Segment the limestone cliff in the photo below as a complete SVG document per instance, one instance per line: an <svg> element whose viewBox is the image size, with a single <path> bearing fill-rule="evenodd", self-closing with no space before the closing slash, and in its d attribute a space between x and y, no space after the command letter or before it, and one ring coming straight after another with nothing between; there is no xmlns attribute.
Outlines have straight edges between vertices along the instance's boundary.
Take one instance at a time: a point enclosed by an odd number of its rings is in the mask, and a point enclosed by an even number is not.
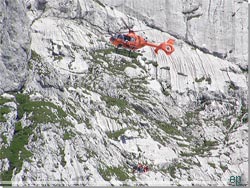
<svg viewBox="0 0 250 188"><path fill-rule="evenodd" d="M199 48L203 51L212 54L216 56L230 61L240 65L243 69L247 70L247 60L248 54L247 50L248 26L248 10L247 1L239 0L226 0L228 1L221 0L217 1L207 0L189 0L185 1L181 0L167 0L163 2L160 0L150 1L152 0L101 0L101 2L105 3L123 12L131 15L145 22L149 26L156 28L169 33Z"/></svg>
<svg viewBox="0 0 250 188"><path fill-rule="evenodd" d="M0 48L1 53L0 118L0 164L1 180L4 185L84 185L88 186L107 185L189 186L194 185L228 185L230 176L241 176L243 184L247 184L248 170L248 126L247 97L246 50L245 38L247 26L243 14L246 8L246 1L219 1L215 3L211 1L146 1L76 0L27 0L23 1L1 1L1 32L2 42ZM110 45L108 31L119 31L124 25L122 18L137 30L145 30L136 33L151 41L162 42L170 38L175 39L175 51L170 57L161 52L157 56L149 46L128 55L127 50L119 49L116 54L114 47ZM146 173L133 172L133 167L142 162L150 168ZM242 27L233 27L238 24ZM239 32L233 32L234 28Z"/></svg>
<svg viewBox="0 0 250 188"><path fill-rule="evenodd" d="M21 0L15 1L11 1L7 0L0 2L0 56L0 93L12 91L17 91L22 88L27 77L27 72L28 62L30 51L30 34L29 36L30 25L29 20L26 14L25 4Z"/></svg>

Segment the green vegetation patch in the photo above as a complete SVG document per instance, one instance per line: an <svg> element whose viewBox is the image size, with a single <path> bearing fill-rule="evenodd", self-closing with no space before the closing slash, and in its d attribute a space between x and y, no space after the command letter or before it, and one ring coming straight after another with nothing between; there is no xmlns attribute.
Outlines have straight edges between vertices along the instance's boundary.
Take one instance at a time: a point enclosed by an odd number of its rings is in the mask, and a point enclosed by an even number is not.
<svg viewBox="0 0 250 188"><path fill-rule="evenodd" d="M212 168L216 168L216 167L215 163L208 162L208 166L209 164Z"/></svg>
<svg viewBox="0 0 250 188"><path fill-rule="evenodd" d="M27 118L29 119L35 123L47 123L52 122L50 123L55 123L59 122L63 124L67 123L65 119L67 115L61 108L50 102L42 101L30 101L29 96L22 94L17 94L16 96L16 100L18 104L17 110L18 114L18 118L20 119L23 117L24 113L28 114L32 114Z"/></svg>
<svg viewBox="0 0 250 188"><path fill-rule="evenodd" d="M23 163L23 161L28 160L32 155L32 153L25 148L25 145L27 145L29 136L32 134L32 130L30 127L26 127L22 128L21 122L17 122L15 125L15 129L12 142L11 142L10 146L6 148L2 148L0 152L0 159L8 158L9 162L9 166L10 164L8 171L4 171L0 173L2 178L2 181L10 181L12 177L13 170L16 169L15 171L16 175L21 170Z"/></svg>
<svg viewBox="0 0 250 188"><path fill-rule="evenodd" d="M196 153L192 153L182 152L181 150L180 155L183 157L191 157L196 155Z"/></svg>
<svg viewBox="0 0 250 188"><path fill-rule="evenodd" d="M158 127L168 134L173 135L181 135L181 133L176 127L171 125L171 124L164 122L157 121L157 123L156 121Z"/></svg>
<svg viewBox="0 0 250 188"><path fill-rule="evenodd" d="M242 121L242 123L247 123L248 121L248 108L244 107L246 106L241 106L240 115L236 118L240 121Z"/></svg>
<svg viewBox="0 0 250 188"><path fill-rule="evenodd" d="M176 171L181 169L188 170L191 168L187 167L181 163L180 162L178 163L174 163L170 165L169 165L167 169L162 169L163 172L168 173L169 173L171 177L175 179L176 177Z"/></svg>
<svg viewBox="0 0 250 188"><path fill-rule="evenodd" d="M143 66L142 65L137 59L133 59L132 61L133 62L131 63L136 65L145 71L146 71L145 67Z"/></svg>
<svg viewBox="0 0 250 188"><path fill-rule="evenodd" d="M185 124L190 125L194 124L199 125L201 124L199 118L199 114L200 110L196 110L194 111L190 111L186 112L183 120L184 120Z"/></svg>
<svg viewBox="0 0 250 188"><path fill-rule="evenodd" d="M158 142L165 146L166 146L167 138L165 137L161 137L156 130L152 130L154 131L149 131L149 133L151 137L153 140Z"/></svg>
<svg viewBox="0 0 250 188"><path fill-rule="evenodd" d="M223 166L220 162L220 167L224 173L226 170L228 170L228 167L224 165Z"/></svg>
<svg viewBox="0 0 250 188"><path fill-rule="evenodd" d="M181 151L180 154L181 156L186 157L192 157L196 155L201 155L205 153L210 151L211 150L216 148L214 147L218 145L218 142L216 141L207 141L205 140L203 144L199 146L192 148L190 153L184 152ZM210 166L212 165L214 164L210 164Z"/></svg>
<svg viewBox="0 0 250 188"><path fill-rule="evenodd" d="M91 124L89 119L87 118L86 117L85 123L88 129L91 129L92 128L92 124Z"/></svg>
<svg viewBox="0 0 250 188"><path fill-rule="evenodd" d="M98 53L99 55L103 54L104 56L108 54L110 54L115 50L112 48L107 48L103 49L95 50L95 54L97 55Z"/></svg>
<svg viewBox="0 0 250 188"><path fill-rule="evenodd" d="M124 168L122 167L108 167L104 168L99 168L98 171L103 178L104 180L109 181L110 181L112 176L116 176L118 180L122 181L126 181L125 180L130 178L128 174L126 173Z"/></svg>
<svg viewBox="0 0 250 188"><path fill-rule="evenodd" d="M193 151L193 153L194 151L196 155L203 154L206 152L210 151L211 149L215 149L215 146L219 145L218 144L218 142L216 141L206 141L206 139L202 145L192 149Z"/></svg>
<svg viewBox="0 0 250 188"><path fill-rule="evenodd" d="M186 170L190 169L190 168L186 166L181 163L177 163L176 166L177 169L182 169Z"/></svg>
<svg viewBox="0 0 250 188"><path fill-rule="evenodd" d="M125 48L119 48L116 52L116 49L114 48L108 48L104 49L96 50L95 53L100 53L98 54L103 53L105 55L109 54L114 53L128 57L133 58L137 58L138 56L142 56L142 54L134 51L131 51L129 54L129 50L123 49Z"/></svg>
<svg viewBox="0 0 250 188"><path fill-rule="evenodd" d="M110 54L113 52L108 48L107 49L97 50L91 52L90 55L92 56L93 60L91 59L89 59L95 63L95 64L99 64L102 65L103 63L103 61L108 62L110 61L110 58L105 55ZM92 68L89 68L89 71L92 71Z"/></svg>
<svg viewBox="0 0 250 188"><path fill-rule="evenodd" d="M4 99L1 95L0 97L0 105L2 105L8 102L14 101L13 100L5 98Z"/></svg>
<svg viewBox="0 0 250 188"><path fill-rule="evenodd" d="M223 122L223 126L225 126L228 130L230 128L231 124L231 119L227 119L223 120L222 124Z"/></svg>
<svg viewBox="0 0 250 188"><path fill-rule="evenodd" d="M108 64L108 70L115 75L118 74L119 74L124 71L126 67L130 67L135 68L138 66L142 67L139 62L135 59L132 60L132 62L129 61L124 58L123 58L119 61L114 61L110 59L107 55L113 53L122 54L120 55L131 57L134 58L135 58L141 54L134 52L130 52L130 56L129 55L128 51L124 49L118 49L117 51L113 48L108 48L104 49L101 49L93 51L90 53L93 58L93 60L89 59L92 61L96 64L98 64L103 65L103 61L106 62L112 62ZM92 69L90 68L89 70L91 71Z"/></svg>
<svg viewBox="0 0 250 188"><path fill-rule="evenodd" d="M128 129L120 129L120 130L113 132L108 132L107 135L110 139L118 140L118 137L125 133L125 131Z"/></svg>
<svg viewBox="0 0 250 188"><path fill-rule="evenodd" d="M178 142L177 141L178 146L183 147L189 147L189 145Z"/></svg>
<svg viewBox="0 0 250 188"><path fill-rule="evenodd" d="M186 112L185 117L189 120L191 120L197 118L199 112L195 111L189 111L191 112Z"/></svg>
<svg viewBox="0 0 250 188"><path fill-rule="evenodd" d="M1 135L4 145L5 144L7 144L7 138L4 134L3 132Z"/></svg>
<svg viewBox="0 0 250 188"><path fill-rule="evenodd" d="M128 52L130 51L125 49L121 48L123 49L118 49L116 53L115 51L115 53L125 56L133 58L137 58L138 56L142 56L142 54L134 51L132 51Z"/></svg>
<svg viewBox="0 0 250 188"><path fill-rule="evenodd" d="M87 158L92 158L98 156L96 152L90 149L86 148L85 149L87 153Z"/></svg>
<svg viewBox="0 0 250 188"><path fill-rule="evenodd" d="M136 68L136 66L130 62L127 61L123 59L122 58L121 62L117 62L119 63L114 65L110 64L109 65L109 70L114 73L119 73L124 71L125 69L125 68L129 67Z"/></svg>
<svg viewBox="0 0 250 188"><path fill-rule="evenodd" d="M10 108L4 105L5 103L13 101L12 99L2 98L4 97L0 96L0 122L6 122L6 118L5 120L4 115L9 113L11 111Z"/></svg>
<svg viewBox="0 0 250 188"><path fill-rule="evenodd" d="M68 140L76 136L75 133L71 132L73 131L67 131L69 132L65 132L63 136L64 141L65 140Z"/></svg>
<svg viewBox="0 0 250 188"><path fill-rule="evenodd" d="M167 170L170 175L172 178L176 178L176 174L175 176L176 172L176 167L173 165L172 165L168 167Z"/></svg>
<svg viewBox="0 0 250 188"><path fill-rule="evenodd" d="M114 106L118 106L120 109L124 110L127 106L128 104L126 100L122 99L115 98L108 96L102 96L101 99L105 101L108 107Z"/></svg>
<svg viewBox="0 0 250 188"><path fill-rule="evenodd" d="M0 105L0 122L6 122L6 118L5 120L4 115L9 113L11 111L9 107L5 106L3 106L1 107Z"/></svg>
<svg viewBox="0 0 250 188"><path fill-rule="evenodd" d="M41 56L38 54L33 50L31 50L31 59L37 62L41 62Z"/></svg>
<svg viewBox="0 0 250 188"><path fill-rule="evenodd" d="M61 161L61 165L64 167L66 164L67 163L65 159L65 154L64 149L60 148L59 152L60 150Z"/></svg>

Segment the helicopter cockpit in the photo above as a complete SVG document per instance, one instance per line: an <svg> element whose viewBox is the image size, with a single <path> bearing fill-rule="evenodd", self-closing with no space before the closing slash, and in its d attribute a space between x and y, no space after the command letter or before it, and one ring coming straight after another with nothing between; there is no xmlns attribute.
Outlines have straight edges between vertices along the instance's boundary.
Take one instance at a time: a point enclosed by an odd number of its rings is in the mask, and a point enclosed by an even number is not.
<svg viewBox="0 0 250 188"><path fill-rule="evenodd" d="M116 34L111 37L111 41L113 41L117 39L121 39L124 40L124 35L120 34Z"/></svg>
<svg viewBox="0 0 250 188"><path fill-rule="evenodd" d="M130 41L133 42L137 40L133 37L127 35L119 34L121 33L117 33L111 37L110 40L113 41L117 39L120 39L126 42Z"/></svg>
<svg viewBox="0 0 250 188"><path fill-rule="evenodd" d="M114 38L121 39L125 41L135 41L135 38L128 36L129 35L116 34Z"/></svg>
<svg viewBox="0 0 250 188"><path fill-rule="evenodd" d="M120 34L116 34L116 38L124 40L124 35Z"/></svg>

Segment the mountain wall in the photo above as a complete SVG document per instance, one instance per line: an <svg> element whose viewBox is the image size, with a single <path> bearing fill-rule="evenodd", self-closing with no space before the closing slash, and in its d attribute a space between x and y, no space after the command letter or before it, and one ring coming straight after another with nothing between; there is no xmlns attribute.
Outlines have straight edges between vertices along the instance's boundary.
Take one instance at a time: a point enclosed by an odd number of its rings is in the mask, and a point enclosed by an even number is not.
<svg viewBox="0 0 250 188"><path fill-rule="evenodd" d="M217 5L211 2L209 11L204 11L209 6L205 1L188 3L190 1L146 1L54 0L26 0L24 1L5 1L0 4L7 10L1 14L2 18L11 18L11 26L6 23L1 25L7 34L24 29L19 35L13 35L10 42L15 41L13 45L1 45L0 51L7 51L11 61L4 60L0 62L6 67L1 74L1 82L16 78L17 88L12 82L1 85L0 108L0 179L4 185L33 186L73 185L96 186L114 185L145 186L156 186L229 185L230 176L240 176L243 184L248 184L248 147L247 72L244 68L246 54L231 54L234 60L230 59L228 52L234 45L226 40L230 35L215 35L212 25L216 19L226 25L221 19L221 14L228 15L233 8L224 1ZM130 54L122 48L117 53L109 41L108 30L117 31L125 26L122 19L133 25L135 30L145 30L136 33L150 41L163 42L170 38L175 39L175 51L170 57L161 51L157 56L149 46ZM207 24L208 29L200 30L203 18L206 14L218 16L210 17L211 24ZM143 174L132 169L140 163L149 166L149 171ZM235 34L235 39L244 37L247 26L243 24L243 31ZM204 36L204 32L216 38L216 46ZM235 16L245 9L246 2L235 4L243 7ZM12 65L18 66L18 70L8 68L13 59ZM20 10L23 17L15 15ZM234 22L228 18L228 26ZM163 25L158 20L167 20Z"/></svg>
<svg viewBox="0 0 250 188"><path fill-rule="evenodd" d="M12 91L16 91L20 90L23 86L26 80L27 76L27 70L28 62L30 51L30 40L31 40L29 31L30 29L28 16L27 18L24 2L20 0L16 1L7 1L1 1L0 6L0 29L1 27L0 36L0 75L1 73L0 82L0 93Z"/></svg>

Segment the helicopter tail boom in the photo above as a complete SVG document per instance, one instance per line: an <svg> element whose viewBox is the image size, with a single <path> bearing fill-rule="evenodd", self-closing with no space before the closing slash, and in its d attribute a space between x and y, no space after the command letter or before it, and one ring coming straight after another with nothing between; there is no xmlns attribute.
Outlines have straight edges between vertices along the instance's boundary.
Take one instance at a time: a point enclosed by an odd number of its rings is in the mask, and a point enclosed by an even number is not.
<svg viewBox="0 0 250 188"><path fill-rule="evenodd" d="M175 50L173 45L174 45L175 40L173 39L169 39L168 41L164 42L157 46L155 50L154 50L157 55L158 53L158 52L160 49L164 51L166 54L167 55L171 55L174 51Z"/></svg>

